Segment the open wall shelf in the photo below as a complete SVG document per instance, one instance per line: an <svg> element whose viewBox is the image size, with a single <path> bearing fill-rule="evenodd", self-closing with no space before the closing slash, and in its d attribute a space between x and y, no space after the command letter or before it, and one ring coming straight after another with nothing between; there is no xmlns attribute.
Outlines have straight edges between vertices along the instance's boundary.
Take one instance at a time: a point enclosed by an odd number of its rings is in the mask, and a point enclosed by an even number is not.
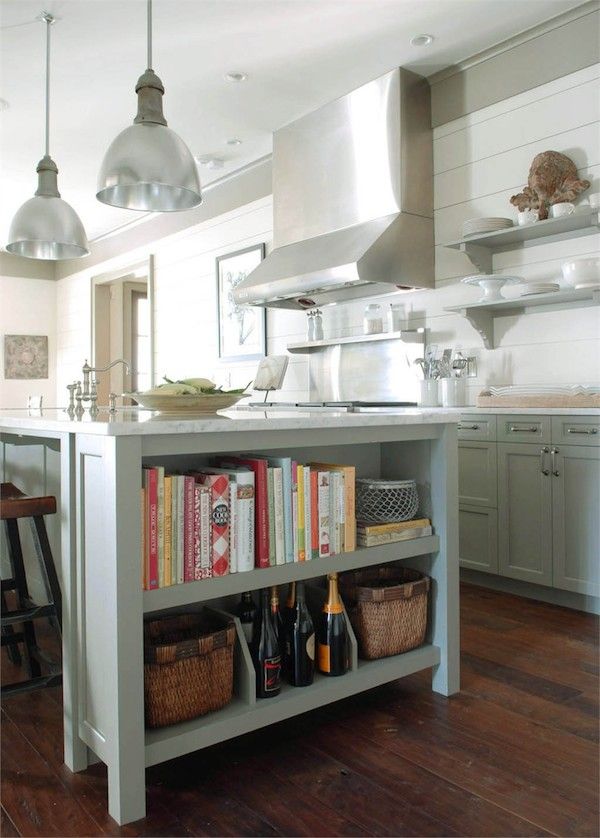
<svg viewBox="0 0 600 838"><path fill-rule="evenodd" d="M477 303L459 306L446 307L445 311L458 313L465 317L481 336L486 349L495 349L494 334L494 321L496 317L528 314L538 312L545 307L551 307L559 309L595 305L600 304L600 290L584 289L574 289L547 293L512 299L508 299L487 303Z"/></svg>
<svg viewBox="0 0 600 838"><path fill-rule="evenodd" d="M569 216L541 221L523 226L516 226L498 231L464 238L446 244L443 246L465 253L477 270L483 273L493 273L493 254L502 252L589 235L598 230L600 223L599 210L590 208L587 212L576 212Z"/></svg>

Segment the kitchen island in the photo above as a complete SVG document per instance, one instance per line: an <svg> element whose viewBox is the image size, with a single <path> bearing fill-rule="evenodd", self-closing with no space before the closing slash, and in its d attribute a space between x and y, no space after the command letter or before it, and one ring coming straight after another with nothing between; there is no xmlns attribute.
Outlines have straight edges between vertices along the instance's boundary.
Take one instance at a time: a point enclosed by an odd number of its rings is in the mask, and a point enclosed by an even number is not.
<svg viewBox="0 0 600 838"><path fill-rule="evenodd" d="M235 411L205 418L164 416L141 410L126 410L75 421L59 410L31 416L25 411L0 411L4 461L3 477L29 493L59 494L60 525L53 543L63 590L63 653L65 762L72 771L81 771L98 758L108 766L108 806L111 815L122 825L145 815L145 768L424 669L432 668L432 689L447 696L459 690L457 413L423 409L401 409L383 414ZM318 677L311 688L284 688L278 698L257 702L248 670L248 655L238 626L234 699L222 710L188 722L150 731L144 728L143 667L143 620L147 614L205 603L222 608L243 591L323 576L327 573L404 560L431 576L430 618L424 645L405 654L374 661L353 660L350 671L341 678ZM306 561L146 591L141 587L141 466L162 464L176 471L197 467L214 454L250 451L356 465L357 476L416 479L420 497L420 513L431 518L434 535Z"/></svg>

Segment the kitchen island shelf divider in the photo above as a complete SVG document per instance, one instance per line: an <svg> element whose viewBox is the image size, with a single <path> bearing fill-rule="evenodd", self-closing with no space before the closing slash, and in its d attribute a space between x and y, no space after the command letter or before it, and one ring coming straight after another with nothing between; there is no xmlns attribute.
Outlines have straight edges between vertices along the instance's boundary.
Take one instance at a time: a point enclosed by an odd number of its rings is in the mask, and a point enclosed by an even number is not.
<svg viewBox="0 0 600 838"><path fill-rule="evenodd" d="M323 576L329 573L357 569L433 553L439 551L439 537L432 535L355 550L350 553L344 553L329 557L281 565L197 581L150 590L143 591L143 608L146 613L193 604L271 586Z"/></svg>

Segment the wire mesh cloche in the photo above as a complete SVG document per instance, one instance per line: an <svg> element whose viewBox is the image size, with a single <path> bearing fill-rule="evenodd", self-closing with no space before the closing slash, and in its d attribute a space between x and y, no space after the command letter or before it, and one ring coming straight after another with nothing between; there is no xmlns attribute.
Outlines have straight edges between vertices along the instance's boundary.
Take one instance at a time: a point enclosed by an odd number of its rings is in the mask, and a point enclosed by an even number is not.
<svg viewBox="0 0 600 838"><path fill-rule="evenodd" d="M388 480L364 478L356 478L356 497L357 519L362 522L371 524L396 522L409 520L415 517L418 509L418 495L415 480Z"/></svg>

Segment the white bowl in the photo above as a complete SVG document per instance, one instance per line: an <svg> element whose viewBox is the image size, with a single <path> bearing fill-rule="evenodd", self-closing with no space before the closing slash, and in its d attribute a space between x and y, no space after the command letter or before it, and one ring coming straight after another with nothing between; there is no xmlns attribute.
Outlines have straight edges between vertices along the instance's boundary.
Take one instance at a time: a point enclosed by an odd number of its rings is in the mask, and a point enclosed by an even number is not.
<svg viewBox="0 0 600 838"><path fill-rule="evenodd" d="M570 286L576 288L595 288L600 287L600 257L592 257L586 258L576 259L563 263L561 267L564 280Z"/></svg>

